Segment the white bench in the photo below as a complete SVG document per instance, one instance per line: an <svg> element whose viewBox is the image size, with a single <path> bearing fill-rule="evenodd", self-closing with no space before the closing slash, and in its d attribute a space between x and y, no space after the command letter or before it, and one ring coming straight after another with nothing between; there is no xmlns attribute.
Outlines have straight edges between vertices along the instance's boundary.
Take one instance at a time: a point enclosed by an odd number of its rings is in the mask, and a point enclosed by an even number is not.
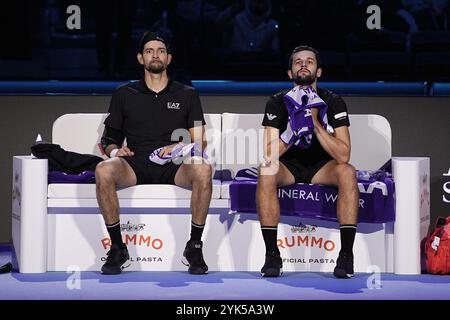
<svg viewBox="0 0 450 320"><path fill-rule="evenodd" d="M96 200L95 185L77 184L47 184L47 160L35 159L29 156L15 156L13 162L12 228L15 266L23 273L39 273L49 271L66 271L71 268L83 271L100 270L110 243ZM355 272L381 271L403 274L420 274L420 242L426 234L429 224L429 202L423 200L429 189L429 158L392 158L396 191L396 222L382 224L360 224L355 242ZM132 264L128 270L152 270L183 271L187 268L179 261L190 231L190 190L170 185L140 185L118 191L124 240L128 243ZM229 182L214 179L210 209L204 234L204 257L211 271L259 271L264 261L264 245L256 214L229 214ZM257 165L262 153L262 141L261 114L226 114L206 114L208 147L206 151L216 172L226 170L234 174L238 169ZM340 243L337 223L294 217L282 217L279 229L279 241L286 271L332 271ZM358 169L375 169L391 158L391 129L386 119L376 115L351 115L352 154L351 161ZM107 114L66 114L54 122L52 142L70 151L100 155L97 145L103 130L103 120ZM299 221L306 225L317 225L314 233L299 234L292 231Z"/></svg>

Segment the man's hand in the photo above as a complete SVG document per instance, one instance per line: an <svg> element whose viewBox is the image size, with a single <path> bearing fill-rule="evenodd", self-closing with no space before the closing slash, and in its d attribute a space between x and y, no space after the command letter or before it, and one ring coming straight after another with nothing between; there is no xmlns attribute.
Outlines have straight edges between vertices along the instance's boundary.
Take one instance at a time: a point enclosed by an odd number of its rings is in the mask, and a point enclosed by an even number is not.
<svg viewBox="0 0 450 320"><path fill-rule="evenodd" d="M163 157L166 156L170 155L172 151L175 147L179 145L179 143L177 143L170 145L166 146L160 151L159 156Z"/></svg>
<svg viewBox="0 0 450 320"><path fill-rule="evenodd" d="M115 156L134 156L134 152L131 151L128 147L124 146L121 147L123 148L118 149L118 150Z"/></svg>
<svg viewBox="0 0 450 320"><path fill-rule="evenodd" d="M314 126L318 126L318 125L320 126L318 119L318 108L311 108L312 119L313 121Z"/></svg>

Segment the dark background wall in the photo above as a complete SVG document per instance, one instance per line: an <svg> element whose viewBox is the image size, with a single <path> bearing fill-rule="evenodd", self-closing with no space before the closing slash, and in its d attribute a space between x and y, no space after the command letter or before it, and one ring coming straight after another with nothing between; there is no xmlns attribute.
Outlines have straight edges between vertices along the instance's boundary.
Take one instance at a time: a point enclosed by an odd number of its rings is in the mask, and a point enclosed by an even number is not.
<svg viewBox="0 0 450 320"><path fill-rule="evenodd" d="M450 132L450 97L345 97L349 112L355 114L380 114L387 118L392 128L392 138L393 156L426 156L431 158L431 206L432 224L436 215L450 215L450 204L443 202L444 191L443 186L450 178L442 175L448 172L450 165L450 146L449 142ZM73 96L0 96L1 115L0 120L0 136L2 148L0 158L0 243L10 241L11 235L11 196L12 174L12 156L30 154L30 147L39 132L44 140L51 141L52 122L65 113L89 113L106 112L109 104L110 96ZM243 113L263 113L267 96L201 96L204 113L220 113L224 112ZM446 194L448 200L450 195Z"/></svg>

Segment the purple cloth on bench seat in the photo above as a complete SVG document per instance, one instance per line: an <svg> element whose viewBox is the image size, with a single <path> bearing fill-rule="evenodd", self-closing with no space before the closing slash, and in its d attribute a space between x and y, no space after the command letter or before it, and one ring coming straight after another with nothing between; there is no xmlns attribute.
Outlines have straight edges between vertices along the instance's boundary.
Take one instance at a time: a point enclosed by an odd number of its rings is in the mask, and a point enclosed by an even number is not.
<svg viewBox="0 0 450 320"><path fill-rule="evenodd" d="M95 172L93 171L85 171L79 174L69 174L59 171L50 171L48 174L48 183L50 184L55 183L59 183L82 184L91 184L95 183Z"/></svg>
<svg viewBox="0 0 450 320"><path fill-rule="evenodd" d="M278 188L278 196L280 203L281 215L323 219L324 220L337 221L336 208L337 202L338 188L329 186L308 184L294 184L292 185ZM386 177L377 181L373 180L367 181L359 181L358 185L360 192L360 201L358 218L358 222L369 223L383 223L395 221L395 199L394 195L395 191L394 180L390 177ZM253 179L249 176L247 179L233 180L230 185L231 210L237 212L256 213L256 204L255 197L257 184L257 180Z"/></svg>

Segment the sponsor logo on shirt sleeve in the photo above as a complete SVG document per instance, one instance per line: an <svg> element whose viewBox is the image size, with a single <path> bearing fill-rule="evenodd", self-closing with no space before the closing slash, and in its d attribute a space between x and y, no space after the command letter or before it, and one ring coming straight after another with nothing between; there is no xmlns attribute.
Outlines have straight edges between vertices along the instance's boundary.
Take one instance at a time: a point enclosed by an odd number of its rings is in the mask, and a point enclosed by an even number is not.
<svg viewBox="0 0 450 320"><path fill-rule="evenodd" d="M341 120L347 117L347 112L342 112L337 114L333 117L336 118L334 119Z"/></svg>
<svg viewBox="0 0 450 320"><path fill-rule="evenodd" d="M273 114L267 113L266 113L267 118L271 121L275 119L275 118L278 116Z"/></svg>

